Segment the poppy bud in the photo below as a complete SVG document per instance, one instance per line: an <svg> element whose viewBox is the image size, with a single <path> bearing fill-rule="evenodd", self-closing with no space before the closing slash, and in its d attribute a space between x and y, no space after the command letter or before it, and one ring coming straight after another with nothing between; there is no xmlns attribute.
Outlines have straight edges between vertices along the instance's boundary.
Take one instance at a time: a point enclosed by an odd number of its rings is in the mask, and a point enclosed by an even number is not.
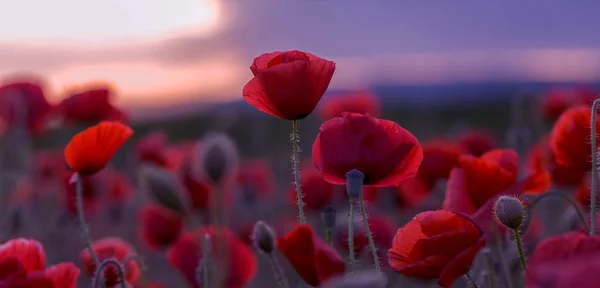
<svg viewBox="0 0 600 288"><path fill-rule="evenodd" d="M227 135L220 133L210 133L205 136L202 141L203 145L197 146L200 150L196 155L200 161L200 167L194 165L195 171L195 175L200 175L214 183L219 183L232 173L237 163L237 151L235 145Z"/></svg>
<svg viewBox="0 0 600 288"><path fill-rule="evenodd" d="M326 206L321 213L321 219L326 228L326 229L331 230L335 227L336 221L336 209L330 206Z"/></svg>
<svg viewBox="0 0 600 288"><path fill-rule="evenodd" d="M319 287L328 288L383 288L387 286L387 282L385 278L382 274L372 271L365 272L361 272L350 274L336 278L334 278L325 283Z"/></svg>
<svg viewBox="0 0 600 288"><path fill-rule="evenodd" d="M494 214L497 220L501 223L507 227L511 229L518 229L524 221L525 217L525 211L524 206L521 200L514 197L508 196L502 196L497 199L494 208Z"/></svg>
<svg viewBox="0 0 600 288"><path fill-rule="evenodd" d="M185 214L185 210L186 210L180 195L177 179L171 174L164 169L149 165L144 165L140 171L142 182L145 188L158 203L167 208L181 214Z"/></svg>
<svg viewBox="0 0 600 288"><path fill-rule="evenodd" d="M266 254L271 254L275 247L275 235L271 227L262 221L257 221L254 227L252 239L253 239L253 243L258 252L262 252Z"/></svg>
<svg viewBox="0 0 600 288"><path fill-rule="evenodd" d="M351 202L356 202L361 193L365 177L363 173L356 169L354 169L346 173L346 189L349 196Z"/></svg>

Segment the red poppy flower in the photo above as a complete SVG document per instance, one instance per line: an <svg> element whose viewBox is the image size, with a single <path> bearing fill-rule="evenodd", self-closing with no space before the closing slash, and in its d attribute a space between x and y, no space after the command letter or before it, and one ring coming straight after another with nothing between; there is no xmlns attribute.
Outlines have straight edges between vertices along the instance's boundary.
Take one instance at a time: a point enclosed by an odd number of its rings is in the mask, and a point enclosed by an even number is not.
<svg viewBox="0 0 600 288"><path fill-rule="evenodd" d="M66 162L70 169L81 174L90 175L95 173L104 168L114 155L128 139L132 136L133 132L130 128L117 122L103 122L75 135L67 145L64 151Z"/></svg>
<svg viewBox="0 0 600 288"><path fill-rule="evenodd" d="M557 163L575 170L582 170L587 171L591 169L591 154L589 142L590 137L591 115L589 106L578 106L567 110L558 118L553 127L550 140L550 144L552 151L556 158ZM600 118L595 118L596 124L600 126ZM597 141L599 137L596 135Z"/></svg>
<svg viewBox="0 0 600 288"><path fill-rule="evenodd" d="M274 188L274 177L269 163L265 160L249 160L241 163L236 172L233 178L234 184L247 193L255 195L266 196L270 195Z"/></svg>
<svg viewBox="0 0 600 288"><path fill-rule="evenodd" d="M40 273L46 277L52 279L55 288L77 288L77 280L80 274L80 270L72 263L68 262L64 262L48 267L44 270L36 273Z"/></svg>
<svg viewBox="0 0 600 288"><path fill-rule="evenodd" d="M250 68L254 76L243 88L243 98L250 104L262 112L287 120L297 120L302 119L311 114L328 87L335 70L335 63L318 57L309 53L294 50L292 51L266 53L256 58Z"/></svg>
<svg viewBox="0 0 600 288"><path fill-rule="evenodd" d="M556 87L546 92L541 99L540 105L543 115L550 120L555 120L560 117L561 114L569 108L581 105L591 104L596 97L597 94L592 90L585 87Z"/></svg>
<svg viewBox="0 0 600 288"><path fill-rule="evenodd" d="M19 238L11 240L0 246L0 259L4 259L12 257L16 257L23 266L25 272L30 273L36 271L42 270L45 268L46 260L46 254L40 242L30 239Z"/></svg>
<svg viewBox="0 0 600 288"><path fill-rule="evenodd" d="M277 246L281 252L291 264L299 275L308 285L317 286L331 278L345 273L345 264L342 258L335 250L316 235L310 226L304 225L298 225L296 228L284 237L278 238L277 242Z"/></svg>
<svg viewBox="0 0 600 288"><path fill-rule="evenodd" d="M140 235L144 243L149 247L154 249L170 245L174 241L179 237L182 232L184 227L184 223L181 215L159 205L149 204L144 206L140 212L140 218L141 226Z"/></svg>
<svg viewBox="0 0 600 288"><path fill-rule="evenodd" d="M397 272L410 276L421 278L439 278L438 284L443 287L450 287L460 277L469 271L476 255L486 245L486 236L478 226L467 216L443 210L420 212L409 222L397 231L391 247L388 252L389 265Z"/></svg>
<svg viewBox="0 0 600 288"><path fill-rule="evenodd" d="M394 187L397 204L398 209L402 210L404 209L413 208L424 201L430 195L431 189L418 177L409 179L397 187Z"/></svg>
<svg viewBox="0 0 600 288"><path fill-rule="evenodd" d="M394 122L363 115L351 113L344 113L342 117L335 118L323 123L313 145L312 155L315 165L327 181L333 184L344 185L346 181L345 173L358 168L365 176L364 184L381 187L398 185L410 178L415 176L423 157L423 152L416 137Z"/></svg>
<svg viewBox="0 0 600 288"><path fill-rule="evenodd" d="M65 122L75 122L96 123L102 121L115 121L126 122L127 118L125 114L112 105L111 100L113 93L110 88L104 87L97 87L73 93L69 97L62 100L58 107Z"/></svg>
<svg viewBox="0 0 600 288"><path fill-rule="evenodd" d="M473 129L461 133L458 137L458 144L462 149L464 154L469 154L478 157L491 150L498 147L498 141L494 135L485 130L481 130Z"/></svg>
<svg viewBox="0 0 600 288"><path fill-rule="evenodd" d="M167 253L167 257L170 264L182 274L190 287L200 288L196 279L196 270L199 262L202 257L202 251L201 244L206 233L214 238L214 231L212 227L203 227L192 232L185 234L172 244ZM256 256L248 246L227 229L225 234L229 256L229 270L226 277L225 288L244 287L255 277L258 267ZM212 255L216 255L217 249L213 240Z"/></svg>
<svg viewBox="0 0 600 288"><path fill-rule="evenodd" d="M208 183L201 181L197 180L192 176L190 172L186 171L187 172L183 172L182 178L182 182L186 189L185 190L189 196L190 202L193 208L199 210L203 210L208 209L210 202L211 187Z"/></svg>
<svg viewBox="0 0 600 288"><path fill-rule="evenodd" d="M355 113L377 117L381 116L381 105L375 94L369 91L354 91L352 92L348 92L338 95L333 95L325 98L321 106L320 112L321 116L325 121L333 118L342 116L343 112Z"/></svg>
<svg viewBox="0 0 600 288"><path fill-rule="evenodd" d="M552 279L552 274L556 274L557 271L568 272L571 266L579 262L590 263L587 259L596 258L600 255L600 236L589 236L585 234L576 232L571 232L564 234L551 237L544 240L536 247L528 261L528 265L526 273L526 287L540 287L539 284L546 283L549 278ZM562 267L566 269L556 270L557 267ZM559 286L562 287L581 287L579 286ZM543 286L547 288L553 286Z"/></svg>
<svg viewBox="0 0 600 288"><path fill-rule="evenodd" d="M429 140L422 145L423 151L423 159L416 176L421 179L428 189L432 189L439 180L448 178L451 170L458 164L458 160L461 154L461 150L459 146L447 140L441 139Z"/></svg>
<svg viewBox="0 0 600 288"><path fill-rule="evenodd" d="M526 173L530 174L543 169L547 169L550 173L553 184L563 186L574 186L580 184L587 171L575 169L571 169L567 166L557 163L556 158L550 148L550 137L544 137L532 147L528 154L525 165Z"/></svg>
<svg viewBox="0 0 600 288"><path fill-rule="evenodd" d="M96 241L92 244L92 248L95 252L100 262L109 259L115 259L124 265L125 265L125 280L130 283L134 283L140 276L140 269L136 262L132 260L127 263L122 262L131 254L135 254L135 251L132 246L120 238L112 237L108 237ZM103 270L105 286L113 287L119 283L120 283L119 274L116 268L112 265L107 265ZM89 251L86 249L81 252L80 256L88 273L94 277L97 268L90 255Z"/></svg>
<svg viewBox="0 0 600 288"><path fill-rule="evenodd" d="M140 162L146 162L151 163L160 167L167 168L170 163L168 146L168 139L167 134L161 131L149 134L140 139L137 145L137 157Z"/></svg>
<svg viewBox="0 0 600 288"><path fill-rule="evenodd" d="M370 215L368 219L369 227L373 236L376 245L381 248L389 248L392 244L392 240L396 231L396 225L392 219L382 214L378 214L374 215ZM354 251L356 255L361 254L368 245L368 237L367 239L362 222L362 220L360 225L355 225L354 242ZM347 225L341 225L336 237L338 244L343 251L348 251L348 229Z"/></svg>
<svg viewBox="0 0 600 288"><path fill-rule="evenodd" d="M22 81L18 82L13 82L0 87L0 114L3 120L10 126L17 125L16 121L24 121L25 128L34 133L41 132L45 126L47 118L52 109L51 105L47 100L45 96L44 91L39 81ZM21 119L17 118L24 117Z"/></svg>
<svg viewBox="0 0 600 288"><path fill-rule="evenodd" d="M319 211L332 202L335 192L335 186L325 180L318 170L313 168L302 171L300 175L300 181L302 189L305 208L312 211ZM297 199L297 193L293 186L292 186L288 192L290 203L296 203Z"/></svg>

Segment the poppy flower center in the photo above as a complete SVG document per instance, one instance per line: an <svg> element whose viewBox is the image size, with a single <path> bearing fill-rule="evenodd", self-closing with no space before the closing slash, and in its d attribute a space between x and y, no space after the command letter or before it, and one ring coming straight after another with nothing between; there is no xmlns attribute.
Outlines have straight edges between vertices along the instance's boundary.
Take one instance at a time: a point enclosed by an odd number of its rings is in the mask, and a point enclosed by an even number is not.
<svg viewBox="0 0 600 288"><path fill-rule="evenodd" d="M289 52L284 52L278 55L272 59L267 63L267 68L273 67L282 64L290 63L296 61L308 61L309 59L307 55L305 53L297 51L287 51Z"/></svg>

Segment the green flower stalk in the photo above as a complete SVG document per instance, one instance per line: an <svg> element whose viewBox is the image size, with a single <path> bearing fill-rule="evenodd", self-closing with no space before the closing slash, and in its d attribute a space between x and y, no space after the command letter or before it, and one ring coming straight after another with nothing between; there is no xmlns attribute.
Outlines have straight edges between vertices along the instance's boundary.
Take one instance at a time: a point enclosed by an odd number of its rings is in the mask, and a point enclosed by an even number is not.
<svg viewBox="0 0 600 288"><path fill-rule="evenodd" d="M590 235L594 235L596 232L596 196L596 189L598 174L597 160L598 155L596 139L597 126L596 124L598 105L600 105L600 99L596 99L593 103L591 110L591 153L592 157L591 180L590 197L591 201L590 210L591 223L589 233Z"/></svg>
<svg viewBox="0 0 600 288"><path fill-rule="evenodd" d="M516 242L519 256L523 270L526 270L526 261L520 236L519 229L523 223L526 217L525 214L525 210L522 200L509 196L501 196L496 200L494 208L494 214L496 219L505 226L511 230L514 235Z"/></svg>
<svg viewBox="0 0 600 288"><path fill-rule="evenodd" d="M71 181L75 180L76 188L76 202L78 217L79 222L86 245L92 259L96 267L100 267L100 263L96 254L93 248L91 238L88 227L85 222L84 212L83 197L83 189L82 185L81 176L77 173L73 175L73 176Z"/></svg>
<svg viewBox="0 0 600 288"><path fill-rule="evenodd" d="M275 241L275 234L272 229L268 225L261 221L258 221L255 225L253 230L252 239L253 244L255 248L258 252L267 256L272 268L274 275L274 277L280 288L290 288L290 287L281 267L278 262L273 252L276 248Z"/></svg>
<svg viewBox="0 0 600 288"><path fill-rule="evenodd" d="M300 149L299 144L299 135L297 127L297 120L292 120L292 129L291 140L293 148L292 161L293 170L294 176L294 186L297 193L298 217L301 225L307 224L304 212L303 194L302 193L300 181L299 160Z"/></svg>
<svg viewBox="0 0 600 288"><path fill-rule="evenodd" d="M117 260L113 258L105 260L98 266L95 267L97 267L95 276L94 285L95 288L100 288L104 287L102 282L101 279L103 279L103 271L106 266L111 265L115 266L116 267L119 274L121 286L123 288L127 288L127 287L124 269L121 265L118 260Z"/></svg>
<svg viewBox="0 0 600 288"><path fill-rule="evenodd" d="M327 206L321 213L321 219L323 224L324 224L326 232L326 240L329 245L332 245L332 233L334 226L335 228L336 220L336 209L330 206Z"/></svg>

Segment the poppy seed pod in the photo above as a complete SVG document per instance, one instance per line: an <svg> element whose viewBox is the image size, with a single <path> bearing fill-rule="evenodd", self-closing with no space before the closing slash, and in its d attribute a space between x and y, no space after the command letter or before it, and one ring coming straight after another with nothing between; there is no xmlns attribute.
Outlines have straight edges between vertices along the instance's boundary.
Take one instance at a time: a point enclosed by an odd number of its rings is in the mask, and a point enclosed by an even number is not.
<svg viewBox="0 0 600 288"><path fill-rule="evenodd" d="M326 228L326 229L331 230L335 227L336 221L336 213L337 213L336 209L330 206L326 206L321 213L321 219Z"/></svg>
<svg viewBox="0 0 600 288"><path fill-rule="evenodd" d="M494 214L496 219L501 223L507 227L511 229L518 229L524 221L525 217L525 211L524 206L521 200L514 197L508 196L501 196L496 200L494 207Z"/></svg>
<svg viewBox="0 0 600 288"><path fill-rule="evenodd" d="M358 170L354 169L346 173L346 189L351 202L356 202L361 193L364 180L366 176Z"/></svg>
<svg viewBox="0 0 600 288"><path fill-rule="evenodd" d="M185 206L179 191L180 188L176 178L166 170L150 165L144 165L140 171L140 177L143 186L158 203L167 208L180 214L185 214L186 212Z"/></svg>
<svg viewBox="0 0 600 288"><path fill-rule="evenodd" d="M331 279L320 287L329 288L383 288L387 286L387 282L385 276L379 273L372 271L363 272L355 273Z"/></svg>
<svg viewBox="0 0 600 288"><path fill-rule="evenodd" d="M257 251L267 254L272 253L275 247L275 235L271 227L262 221L257 221L254 227L252 236L253 244Z"/></svg>
<svg viewBox="0 0 600 288"><path fill-rule="evenodd" d="M194 174L213 183L220 183L232 173L237 164L237 150L234 143L232 141L228 136L222 133L209 133L202 140L203 145L199 145L197 146L199 150L196 154L196 163L201 165L194 165Z"/></svg>

